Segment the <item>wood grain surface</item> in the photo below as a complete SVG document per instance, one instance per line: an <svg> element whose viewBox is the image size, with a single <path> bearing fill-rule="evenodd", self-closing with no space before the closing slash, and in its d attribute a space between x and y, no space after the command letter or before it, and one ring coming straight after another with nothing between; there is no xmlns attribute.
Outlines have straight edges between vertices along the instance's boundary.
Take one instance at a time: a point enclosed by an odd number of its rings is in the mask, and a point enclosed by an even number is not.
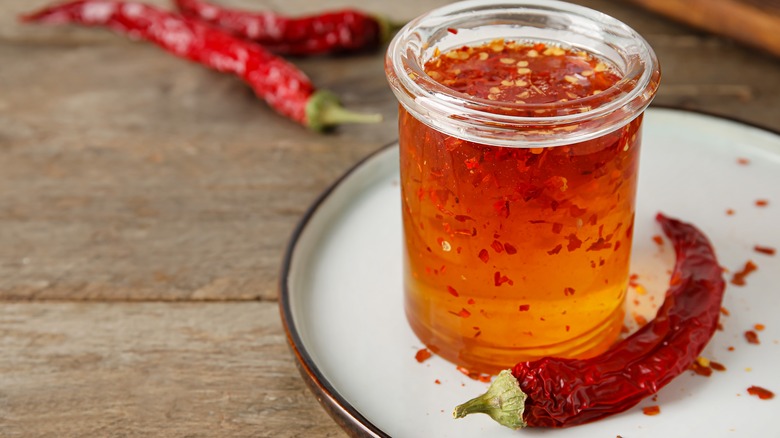
<svg viewBox="0 0 780 438"><path fill-rule="evenodd" d="M277 282L282 254L294 225L322 190L361 158L396 138L396 103L384 80L382 51L358 56L294 60L318 86L335 91L351 109L384 114L385 122L371 126L345 126L326 136L307 131L273 113L236 79L175 58L150 45L130 41L99 29L20 25L14 17L47 3L41 0L5 0L0 3L0 348L0 437L133 436L177 437L182 436L344 436L306 389L287 347L277 308ZM662 62L663 82L655 103L707 111L780 130L780 61L760 51L673 22L619 1L579 1L628 22L650 41ZM352 1L225 1L235 6L258 9L269 8L294 14L352 5L405 21L446 2L442 0Z"/></svg>

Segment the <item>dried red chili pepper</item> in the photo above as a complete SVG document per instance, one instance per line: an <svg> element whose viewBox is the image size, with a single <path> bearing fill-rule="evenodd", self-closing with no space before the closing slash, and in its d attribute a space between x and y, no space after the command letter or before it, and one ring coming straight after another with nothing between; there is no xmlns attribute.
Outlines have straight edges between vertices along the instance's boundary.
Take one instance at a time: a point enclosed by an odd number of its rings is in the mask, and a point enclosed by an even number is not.
<svg viewBox="0 0 780 438"><path fill-rule="evenodd" d="M526 427L565 427L586 423L627 410L657 391L687 369L695 360L711 338L717 326L725 284L714 252L707 238L693 226L658 214L657 219L673 244L677 258L673 274L679 276L681 282L670 286L655 318L642 328L601 355L588 359L544 358L536 361L519 363L511 370L502 371L486 393L457 407L453 415L457 418L473 413L486 413L501 424L514 428Z"/></svg>
<svg viewBox="0 0 780 438"><path fill-rule="evenodd" d="M175 0L177 7L183 15L203 21L230 32L235 35L262 44L274 52L287 55L315 55L375 49L388 40L394 29L398 26L381 17L370 15L357 10L347 9L294 18L268 11L254 12L226 8L219 5L198 0Z"/></svg>
<svg viewBox="0 0 780 438"><path fill-rule="evenodd" d="M149 41L179 57L191 60L221 72L233 73L242 79L276 111L314 130L321 130L340 123L367 122L378 122L378 116L353 113L343 108L334 94L324 90L317 91L308 78L295 66L254 43L243 41L223 31L197 21L141 3L107 0L79 0L59 5L55 5L21 17L26 22L58 24L75 24L107 27L120 34Z"/></svg>

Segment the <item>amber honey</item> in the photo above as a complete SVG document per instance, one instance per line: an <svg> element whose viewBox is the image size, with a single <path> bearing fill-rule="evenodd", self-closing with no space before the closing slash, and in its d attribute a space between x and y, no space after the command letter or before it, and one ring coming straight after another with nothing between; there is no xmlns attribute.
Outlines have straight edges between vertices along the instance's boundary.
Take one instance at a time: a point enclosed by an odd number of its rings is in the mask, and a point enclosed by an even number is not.
<svg viewBox="0 0 780 438"><path fill-rule="evenodd" d="M417 119L402 106L399 119L403 218L405 241L405 310L413 331L430 349L446 359L475 371L492 372L520 361L546 356L583 357L597 354L610 346L620 334L629 269L640 142L641 115L606 134L580 142L544 147L508 147L475 142L442 132ZM607 61L585 51L545 44L496 40L436 53L423 65L430 78L455 92L496 103L494 112L526 117L553 116L556 103L580 103L572 107L586 113L607 102L598 95L621 81L621 73ZM525 129L543 131L547 128L530 126Z"/></svg>

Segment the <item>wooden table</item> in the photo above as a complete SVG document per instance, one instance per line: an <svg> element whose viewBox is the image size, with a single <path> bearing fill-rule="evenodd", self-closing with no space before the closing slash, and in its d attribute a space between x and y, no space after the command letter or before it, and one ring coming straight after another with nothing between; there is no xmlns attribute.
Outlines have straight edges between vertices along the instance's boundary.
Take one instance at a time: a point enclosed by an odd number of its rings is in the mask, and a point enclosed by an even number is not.
<svg viewBox="0 0 780 438"><path fill-rule="evenodd" d="M6 0L0 3L0 408L0 436L343 436L342 430L322 411L298 374L280 322L276 297L281 256L293 227L320 191L361 158L396 138L396 102L384 80L383 53L347 57L294 60L321 87L336 91L351 109L383 113L386 121L372 126L346 126L327 136L310 132L274 114L238 80L174 58L149 45L130 41L99 29L23 26L14 21L18 14L43 5L47 0ZM584 3L622 19L640 31L656 49L663 67L663 84L655 102L721 114L780 130L780 61L762 53L680 25L619 2L591 0ZM441 4L444 0L374 0L351 3L403 21ZM296 14L347 5L347 1L271 0L230 4L258 8L265 7Z"/></svg>

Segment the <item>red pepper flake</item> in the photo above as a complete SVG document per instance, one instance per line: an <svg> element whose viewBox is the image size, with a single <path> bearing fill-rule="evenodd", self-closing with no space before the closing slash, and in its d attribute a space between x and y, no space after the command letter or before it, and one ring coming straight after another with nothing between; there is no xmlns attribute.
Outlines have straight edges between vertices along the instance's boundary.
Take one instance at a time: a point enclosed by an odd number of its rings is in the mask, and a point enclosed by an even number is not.
<svg viewBox="0 0 780 438"><path fill-rule="evenodd" d="M458 215L454 216L454 218L456 221L463 222L469 221L473 221L475 220L471 217L467 215Z"/></svg>
<svg viewBox="0 0 780 438"><path fill-rule="evenodd" d="M629 276L629 286L634 287L636 287L639 283L636 281L639 279L639 275L635 273Z"/></svg>
<svg viewBox="0 0 780 438"><path fill-rule="evenodd" d="M660 246L664 245L663 244L663 240L662 236L658 235L654 235L652 238L655 243Z"/></svg>
<svg viewBox="0 0 780 438"><path fill-rule="evenodd" d="M730 316L730 312L724 307L721 307L720 312L725 316Z"/></svg>
<svg viewBox="0 0 780 438"><path fill-rule="evenodd" d="M769 201L765 199L759 199L755 201L755 205L759 207L764 207L768 205L769 203Z"/></svg>
<svg viewBox="0 0 780 438"><path fill-rule="evenodd" d="M441 383L442 382L438 379L437 378L434 382L435 384L440 385Z"/></svg>
<svg viewBox="0 0 780 438"><path fill-rule="evenodd" d="M730 282L735 285L742 286L746 285L745 279L750 273L758 269L757 265L750 260L747 261L743 269L735 273L734 274Z"/></svg>
<svg viewBox="0 0 780 438"><path fill-rule="evenodd" d="M654 416L660 414L660 407L657 405L653 405L653 406L642 407L643 414L649 416Z"/></svg>
<svg viewBox="0 0 780 438"><path fill-rule="evenodd" d="M602 237L598 237L600 238L594 243L588 247L586 251L597 251L610 248L612 247L612 244L610 243Z"/></svg>
<svg viewBox="0 0 780 438"><path fill-rule="evenodd" d="M574 295L575 291L575 289L571 287L566 287L564 290L564 295L567 296Z"/></svg>
<svg viewBox="0 0 780 438"><path fill-rule="evenodd" d="M597 215L595 214L593 214L589 217L588 222L589 224L593 226L595 226L597 223Z"/></svg>
<svg viewBox="0 0 780 438"><path fill-rule="evenodd" d="M483 249L479 252L478 256L484 263L488 263L489 259L489 254L487 250L486 249Z"/></svg>
<svg viewBox="0 0 780 438"><path fill-rule="evenodd" d="M647 321L645 317L639 314L634 314L632 315L634 320L640 327L646 325L647 323Z"/></svg>
<svg viewBox="0 0 780 438"><path fill-rule="evenodd" d="M740 158L737 158L737 163L741 165L746 165L750 164L750 160L746 158L742 157L738 157Z"/></svg>
<svg viewBox="0 0 780 438"><path fill-rule="evenodd" d="M523 304L519 306L518 310L522 312L531 310L530 309L530 305L526 304Z"/></svg>
<svg viewBox="0 0 780 438"><path fill-rule="evenodd" d="M472 157L465 160L464 161L466 168L470 170L474 169L479 166L479 162L478 161L475 157Z"/></svg>
<svg viewBox="0 0 780 438"><path fill-rule="evenodd" d="M726 214L730 216L735 214L735 210L730 208L726 210Z"/></svg>
<svg viewBox="0 0 780 438"><path fill-rule="evenodd" d="M776 251L776 249L772 247L770 247L757 245L753 247L755 251L763 254L770 255L770 256L775 255Z"/></svg>
<svg viewBox="0 0 780 438"><path fill-rule="evenodd" d="M760 344L760 341L758 335L755 331L749 330L744 332L744 336L748 343L753 344Z"/></svg>
<svg viewBox="0 0 780 438"><path fill-rule="evenodd" d="M563 224L561 223L557 223L557 222L552 224L552 232L559 235L563 228Z"/></svg>
<svg viewBox="0 0 780 438"><path fill-rule="evenodd" d="M517 253L517 249L512 245L509 243L504 243L504 245L503 245L505 250L508 255L513 255Z"/></svg>
<svg viewBox="0 0 780 438"><path fill-rule="evenodd" d="M729 351L735 351L735 347L731 346L730 346L726 349Z"/></svg>
<svg viewBox="0 0 780 438"><path fill-rule="evenodd" d="M499 271L496 271L494 275L494 282L496 287L498 287L507 282L510 286L513 285L513 281L511 279L504 275L502 276Z"/></svg>
<svg viewBox="0 0 780 438"><path fill-rule="evenodd" d="M426 348L421 348L423 349L418 350L415 355L415 359L420 363L422 363L432 357L432 355L431 351Z"/></svg>
<svg viewBox="0 0 780 438"><path fill-rule="evenodd" d="M766 400L771 399L775 396L773 392L764 388L756 386L752 386L747 389L748 394L759 397L759 399Z"/></svg>
<svg viewBox="0 0 780 438"><path fill-rule="evenodd" d="M546 252L550 255L554 255L557 254L561 251L562 247L562 244L558 244L552 249Z"/></svg>
<svg viewBox="0 0 780 438"><path fill-rule="evenodd" d="M568 245L567 246L567 250L571 252L581 247L582 243L582 241L575 235L577 234L572 233L567 237L569 241Z"/></svg>
<svg viewBox="0 0 780 438"><path fill-rule="evenodd" d="M459 294L456 289L455 289L451 286L448 285L447 287L447 291L452 295L455 297L459 297Z"/></svg>
<svg viewBox="0 0 780 438"><path fill-rule="evenodd" d="M457 34L458 32L458 30L454 28L447 28L447 31L452 34Z"/></svg>
<svg viewBox="0 0 780 438"><path fill-rule="evenodd" d="M710 368L719 372L723 372L726 371L726 367L722 364L718 362L712 361L710 361Z"/></svg>
<svg viewBox="0 0 780 438"><path fill-rule="evenodd" d="M494 203L494 209L497 213L499 216L503 216L504 218L508 218L510 213L509 208L509 202L507 201L498 201Z"/></svg>
<svg viewBox="0 0 780 438"><path fill-rule="evenodd" d="M467 304L472 305L476 304L475 303L475 300L472 298L470 298L467 302Z"/></svg>
<svg viewBox="0 0 780 438"><path fill-rule="evenodd" d="M710 367L711 362L707 361L706 366L701 362L705 362L698 359L692 363L688 369L692 370L695 374L706 377L710 377L712 373L712 369Z"/></svg>
<svg viewBox="0 0 780 438"><path fill-rule="evenodd" d="M765 325L763 324L758 323L754 325L754 329L757 331L763 331L765 329Z"/></svg>
<svg viewBox="0 0 780 438"><path fill-rule="evenodd" d="M499 241L495 240L494 240L491 245L492 248L498 253L500 253L504 251L504 246Z"/></svg>

